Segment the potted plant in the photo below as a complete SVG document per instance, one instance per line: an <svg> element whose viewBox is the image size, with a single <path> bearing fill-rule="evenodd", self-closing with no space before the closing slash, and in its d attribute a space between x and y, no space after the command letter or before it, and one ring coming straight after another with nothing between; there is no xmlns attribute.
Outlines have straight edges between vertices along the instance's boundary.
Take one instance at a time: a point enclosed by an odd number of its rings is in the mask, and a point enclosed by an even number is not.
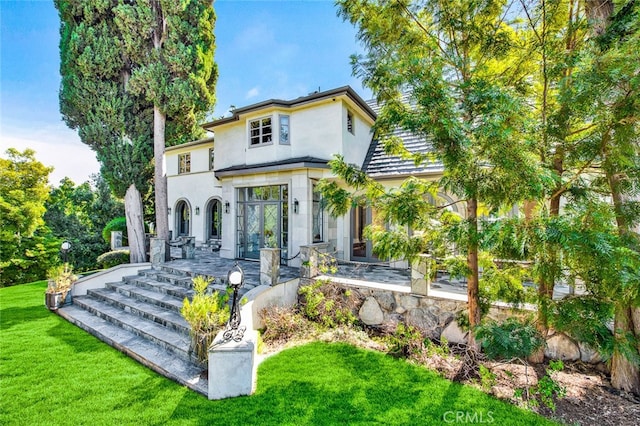
<svg viewBox="0 0 640 426"><path fill-rule="evenodd" d="M45 296L45 302L47 307L53 311L63 306L71 303L71 287L78 277L73 272L73 267L67 263L62 264L50 269L47 274L48 280L48 287Z"/></svg>

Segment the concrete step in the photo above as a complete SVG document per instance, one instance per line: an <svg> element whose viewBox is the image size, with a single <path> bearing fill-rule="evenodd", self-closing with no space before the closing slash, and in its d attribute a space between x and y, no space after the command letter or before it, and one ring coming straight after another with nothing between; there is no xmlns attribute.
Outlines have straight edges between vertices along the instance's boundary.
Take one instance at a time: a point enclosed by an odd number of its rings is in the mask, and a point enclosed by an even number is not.
<svg viewBox="0 0 640 426"><path fill-rule="evenodd" d="M89 294L86 296L81 296L73 298L73 305L86 310L90 313L107 321L123 329L141 337L172 353L186 361L196 362L195 358L191 356L189 349L190 347L190 340L189 336L170 329L152 321L148 320L102 301L94 298Z"/></svg>
<svg viewBox="0 0 640 426"><path fill-rule="evenodd" d="M81 297L75 297L73 305L61 308L57 311L59 315L108 344L156 372L201 394L207 396L208 390L208 377L205 369L195 363L175 356L175 354L130 331L124 329L112 323L89 312L76 303Z"/></svg>
<svg viewBox="0 0 640 426"><path fill-rule="evenodd" d="M166 294L177 298L183 300L185 297L192 298L194 291L183 286L173 284L166 282L160 282L148 276L139 275L137 276L130 276L122 278L124 282L138 287L154 291L161 294ZM116 283L111 283L106 285L117 284L122 284L123 282Z"/></svg>
<svg viewBox="0 0 640 426"><path fill-rule="evenodd" d="M138 275L144 277L154 280L158 282L167 283L187 289L192 289L192 277L188 276L184 273L167 272L162 270L152 269L148 269L139 271ZM132 278L133 277L125 277L125 280Z"/></svg>
<svg viewBox="0 0 640 426"><path fill-rule="evenodd" d="M173 310L166 309L154 303L150 303L133 298L118 290L127 285L119 284L108 284L107 288L91 290L88 294L92 297L119 308L126 312L131 313L164 326L185 335L189 335L190 327L181 315Z"/></svg>
<svg viewBox="0 0 640 426"><path fill-rule="evenodd" d="M116 291L123 295L138 301L149 303L174 312L179 314L184 299L170 294L167 294L151 289L124 282L119 283L112 283L106 284L106 288ZM90 294L89 290L86 294Z"/></svg>
<svg viewBox="0 0 640 426"><path fill-rule="evenodd" d="M222 284L221 279L222 278L226 280L226 273L222 276L217 276L213 274L191 271L172 266L169 264L161 264L156 271L162 274L167 274L170 276L178 276L187 277L190 279L197 276L203 276L206 278L212 279L216 284Z"/></svg>

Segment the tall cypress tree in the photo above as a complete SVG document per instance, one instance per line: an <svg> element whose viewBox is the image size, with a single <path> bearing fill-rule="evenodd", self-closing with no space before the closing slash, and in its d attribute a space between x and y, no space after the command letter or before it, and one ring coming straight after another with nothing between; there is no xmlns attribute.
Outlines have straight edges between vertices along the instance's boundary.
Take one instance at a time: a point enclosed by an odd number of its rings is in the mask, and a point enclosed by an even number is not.
<svg viewBox="0 0 640 426"><path fill-rule="evenodd" d="M120 0L114 10L116 24L122 35L123 50L132 63L132 72L127 84L128 91L143 98L153 106L153 128L155 173L154 177L156 225L159 238L167 239L169 234L167 207L167 184L163 161L165 147L201 137L203 130L197 125L211 110L215 100L214 89L217 78L217 70L213 58L215 47L214 29L215 15L211 2L204 0L177 1L173 0L146 0L128 1ZM174 129L180 129L179 135Z"/></svg>
<svg viewBox="0 0 640 426"><path fill-rule="evenodd" d="M81 140L96 152L103 175L117 195L124 198L131 262L142 262L146 260L144 237L143 210L141 192L146 192L150 178L150 159L152 154L151 111L150 106L126 91L126 86L131 74L132 63L122 47L122 37L114 23L113 9L117 1L89 2L78 0L55 0L61 21L61 36L60 47L62 80L60 94L60 109L64 120L70 128L77 129Z"/></svg>

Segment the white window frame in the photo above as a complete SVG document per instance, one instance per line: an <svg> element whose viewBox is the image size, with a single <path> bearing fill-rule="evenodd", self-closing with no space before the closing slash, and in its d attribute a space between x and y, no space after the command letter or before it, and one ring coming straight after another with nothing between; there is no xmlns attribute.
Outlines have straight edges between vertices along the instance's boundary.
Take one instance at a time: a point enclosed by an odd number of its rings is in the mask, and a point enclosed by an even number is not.
<svg viewBox="0 0 640 426"><path fill-rule="evenodd" d="M268 116L250 120L248 122L248 135L249 147L256 147L273 144L273 120L272 116ZM258 127L254 130L258 130L258 133L255 135L252 134L252 123L258 123ZM258 142L257 143L253 143L254 138L257 138ZM265 125L265 120L269 120L269 124ZM269 127L269 132L265 132L265 128Z"/></svg>
<svg viewBox="0 0 640 426"><path fill-rule="evenodd" d="M190 152L186 152L188 153L182 153L178 155L178 174L186 174L191 172L191 163Z"/></svg>
<svg viewBox="0 0 640 426"><path fill-rule="evenodd" d="M279 116L279 143L282 145L290 145L291 141L291 135L290 131L291 127L291 120L289 115L281 114ZM286 120L286 131L282 131L285 126L282 120ZM286 138L283 136L286 135Z"/></svg>

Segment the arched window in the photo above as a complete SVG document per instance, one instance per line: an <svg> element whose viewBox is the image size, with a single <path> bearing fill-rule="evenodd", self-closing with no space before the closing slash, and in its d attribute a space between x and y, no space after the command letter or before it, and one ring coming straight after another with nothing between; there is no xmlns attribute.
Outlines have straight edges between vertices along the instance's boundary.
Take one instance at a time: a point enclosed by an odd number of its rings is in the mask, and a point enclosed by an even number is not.
<svg viewBox="0 0 640 426"><path fill-rule="evenodd" d="M208 205L208 239L221 239L222 235L222 204L219 200L215 200L210 201Z"/></svg>
<svg viewBox="0 0 640 426"><path fill-rule="evenodd" d="M191 213L189 205L184 201L179 201L176 206L176 230L177 236L190 236L190 219Z"/></svg>

